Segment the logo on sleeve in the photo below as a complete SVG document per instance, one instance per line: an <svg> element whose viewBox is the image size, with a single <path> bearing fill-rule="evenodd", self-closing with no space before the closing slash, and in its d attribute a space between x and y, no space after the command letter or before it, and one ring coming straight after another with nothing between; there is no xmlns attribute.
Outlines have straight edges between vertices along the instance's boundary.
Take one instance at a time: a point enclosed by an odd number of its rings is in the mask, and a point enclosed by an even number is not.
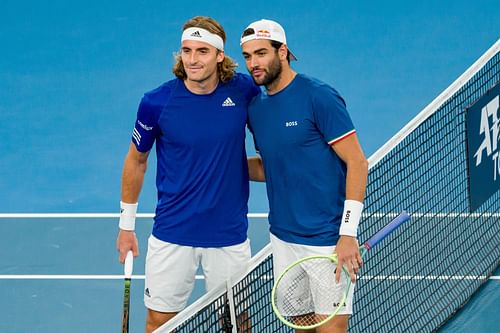
<svg viewBox="0 0 500 333"><path fill-rule="evenodd" d="M132 133L133 138L138 146L139 145L140 145L141 136L139 132L138 132L136 128L133 129L133 135Z"/></svg>
<svg viewBox="0 0 500 333"><path fill-rule="evenodd" d="M153 129L153 127L149 126L148 126L144 124L139 120L138 119L138 123L144 130L149 131Z"/></svg>

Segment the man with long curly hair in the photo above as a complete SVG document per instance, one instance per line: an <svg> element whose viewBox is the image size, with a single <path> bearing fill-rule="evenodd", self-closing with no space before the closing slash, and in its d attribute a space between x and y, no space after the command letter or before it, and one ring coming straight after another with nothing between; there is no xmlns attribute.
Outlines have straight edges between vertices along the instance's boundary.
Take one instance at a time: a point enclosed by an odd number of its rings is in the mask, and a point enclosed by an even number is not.
<svg viewBox="0 0 500 333"><path fill-rule="evenodd" d="M140 103L128 153L125 160L122 180L120 228L117 241L120 263L124 261L127 252L131 250L138 256L138 243L134 230L138 198L143 182L149 153L156 142L158 200L152 233L148 241L148 252L146 258L145 303L147 310L146 332L151 332L169 320L185 307L194 285L196 271L201 262L204 271L207 291L225 281L234 273L245 268L250 256L250 245L247 236L247 203L249 194L248 171L244 142L248 102L261 91L249 76L235 72L236 63L224 53L225 32L222 26L212 18L197 16L187 21L183 27L180 52L176 56L176 62L172 70L176 78L145 94Z"/></svg>

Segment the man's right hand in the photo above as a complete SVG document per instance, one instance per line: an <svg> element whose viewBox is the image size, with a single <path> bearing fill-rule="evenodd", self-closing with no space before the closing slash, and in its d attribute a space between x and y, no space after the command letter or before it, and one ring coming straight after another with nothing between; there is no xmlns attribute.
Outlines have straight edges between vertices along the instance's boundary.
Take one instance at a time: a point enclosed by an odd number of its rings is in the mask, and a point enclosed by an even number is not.
<svg viewBox="0 0 500 333"><path fill-rule="evenodd" d="M139 255L138 245L138 241L134 231L120 230L117 238L116 245L117 249L119 253L119 262L123 264L125 260L128 251L132 250L134 258Z"/></svg>

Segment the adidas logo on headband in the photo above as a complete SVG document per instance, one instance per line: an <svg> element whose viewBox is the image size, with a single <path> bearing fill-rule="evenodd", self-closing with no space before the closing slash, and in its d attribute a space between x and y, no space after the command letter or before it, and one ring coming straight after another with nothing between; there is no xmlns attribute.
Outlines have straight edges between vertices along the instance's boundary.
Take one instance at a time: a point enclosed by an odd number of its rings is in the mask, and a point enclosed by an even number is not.
<svg viewBox="0 0 500 333"><path fill-rule="evenodd" d="M193 37L197 37L201 38L202 37L199 31L198 30L196 31L191 34L189 35Z"/></svg>

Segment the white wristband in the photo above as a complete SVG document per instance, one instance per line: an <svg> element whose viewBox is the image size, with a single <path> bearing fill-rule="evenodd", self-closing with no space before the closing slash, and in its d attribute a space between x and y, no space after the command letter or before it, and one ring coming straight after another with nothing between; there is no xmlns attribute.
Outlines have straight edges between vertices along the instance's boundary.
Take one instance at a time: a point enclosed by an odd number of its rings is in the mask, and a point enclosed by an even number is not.
<svg viewBox="0 0 500 333"><path fill-rule="evenodd" d="M138 203L133 204L125 203L121 201L120 202L120 213L119 228L123 230L132 231L136 230L135 229L135 222Z"/></svg>
<svg viewBox="0 0 500 333"><path fill-rule="evenodd" d="M339 234L348 236L357 237L357 231L361 216L364 205L361 202L353 200L345 200L344 207Z"/></svg>

